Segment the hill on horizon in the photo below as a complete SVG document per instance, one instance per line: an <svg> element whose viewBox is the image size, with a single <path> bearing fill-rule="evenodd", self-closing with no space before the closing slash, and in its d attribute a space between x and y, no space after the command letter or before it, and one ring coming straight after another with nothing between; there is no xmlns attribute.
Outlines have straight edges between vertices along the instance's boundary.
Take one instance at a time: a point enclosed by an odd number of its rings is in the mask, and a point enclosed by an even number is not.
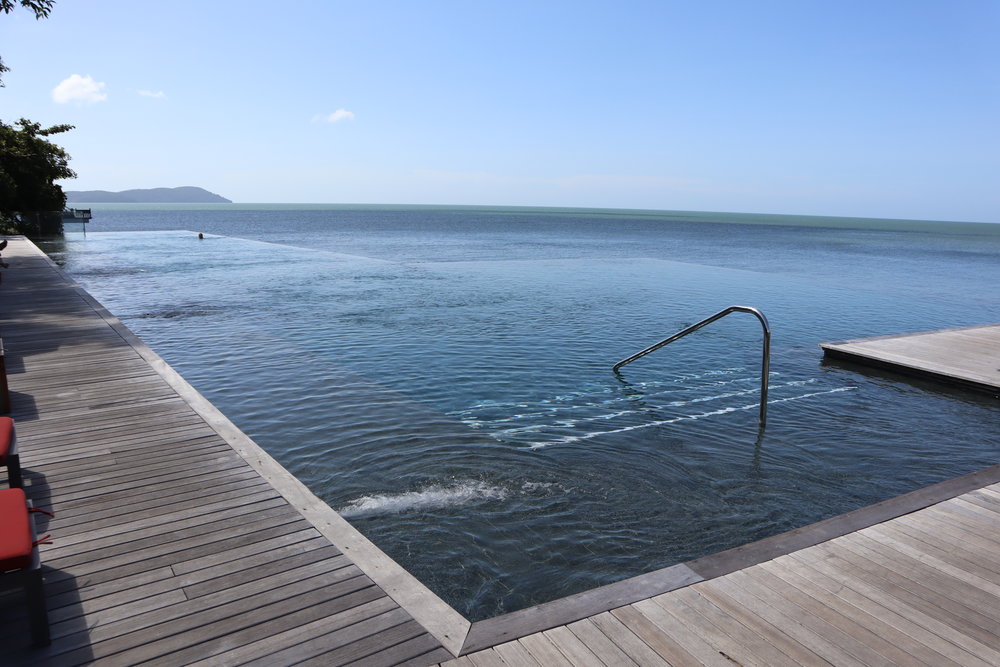
<svg viewBox="0 0 1000 667"><path fill-rule="evenodd" d="M228 199L196 186L184 186L171 188L133 189L116 192L101 190L77 191L66 191L67 203L233 203Z"/></svg>

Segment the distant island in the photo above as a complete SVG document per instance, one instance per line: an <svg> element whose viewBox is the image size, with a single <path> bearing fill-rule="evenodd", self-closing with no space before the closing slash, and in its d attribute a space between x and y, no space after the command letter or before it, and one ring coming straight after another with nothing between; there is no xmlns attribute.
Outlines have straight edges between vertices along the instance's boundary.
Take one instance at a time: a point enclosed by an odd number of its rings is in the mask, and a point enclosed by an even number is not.
<svg viewBox="0 0 1000 667"><path fill-rule="evenodd" d="M230 200L199 187L189 186L171 188L133 189L117 192L113 192L101 190L81 191L66 191L67 203L232 203Z"/></svg>

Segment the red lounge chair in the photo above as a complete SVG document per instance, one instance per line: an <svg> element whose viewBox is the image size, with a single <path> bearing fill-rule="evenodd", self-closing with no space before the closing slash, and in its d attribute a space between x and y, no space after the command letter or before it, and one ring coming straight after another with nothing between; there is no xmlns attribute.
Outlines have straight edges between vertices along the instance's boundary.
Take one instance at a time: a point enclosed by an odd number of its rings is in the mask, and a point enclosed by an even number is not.
<svg viewBox="0 0 1000 667"><path fill-rule="evenodd" d="M23 488L23 483L19 457L17 449L16 435L13 418L5 417L0 417L0 465L7 466L9 488Z"/></svg>
<svg viewBox="0 0 1000 667"><path fill-rule="evenodd" d="M4 587L19 585L24 589L28 610L32 638L35 645L48 645L50 641L48 618L44 593L40 557L28 503L23 489L0 489L0 582Z"/></svg>

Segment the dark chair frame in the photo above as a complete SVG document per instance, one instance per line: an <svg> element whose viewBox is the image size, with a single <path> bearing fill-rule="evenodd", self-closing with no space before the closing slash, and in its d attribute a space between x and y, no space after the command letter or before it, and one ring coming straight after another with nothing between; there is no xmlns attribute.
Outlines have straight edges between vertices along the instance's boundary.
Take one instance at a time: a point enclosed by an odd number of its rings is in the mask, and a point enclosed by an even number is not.
<svg viewBox="0 0 1000 667"><path fill-rule="evenodd" d="M6 456L2 460L2 465L7 466L8 480L8 484L9 488L23 488L23 478L17 444L16 425L11 429L11 439Z"/></svg>

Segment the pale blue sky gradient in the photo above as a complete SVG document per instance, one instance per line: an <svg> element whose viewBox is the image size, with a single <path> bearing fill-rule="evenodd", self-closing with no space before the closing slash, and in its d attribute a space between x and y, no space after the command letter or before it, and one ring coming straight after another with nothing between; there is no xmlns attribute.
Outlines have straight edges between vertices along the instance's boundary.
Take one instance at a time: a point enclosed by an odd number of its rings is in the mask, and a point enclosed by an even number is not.
<svg viewBox="0 0 1000 667"><path fill-rule="evenodd" d="M396 203L569 206L757 212L1000 222L1000 2L967 0L690 2L486 2L474 0L391 2L58 0L49 19L37 21L24 10L0 17L0 54L11 69L0 92L0 118L76 124L76 130L57 139L70 153L79 178L64 185L70 190L199 185L239 202ZM91 78L90 100L78 86L56 101L53 91L73 75Z"/></svg>

